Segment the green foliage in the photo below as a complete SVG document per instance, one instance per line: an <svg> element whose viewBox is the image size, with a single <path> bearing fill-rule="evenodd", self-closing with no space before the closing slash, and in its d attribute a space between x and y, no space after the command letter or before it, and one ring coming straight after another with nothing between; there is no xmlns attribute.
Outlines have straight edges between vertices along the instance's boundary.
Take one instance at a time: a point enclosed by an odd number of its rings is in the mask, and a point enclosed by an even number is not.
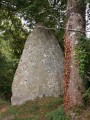
<svg viewBox="0 0 90 120"><path fill-rule="evenodd" d="M90 3L90 0L85 0L85 3Z"/></svg>
<svg viewBox="0 0 90 120"><path fill-rule="evenodd" d="M84 104L86 105L90 104L90 86L85 92L83 95Z"/></svg>
<svg viewBox="0 0 90 120"><path fill-rule="evenodd" d="M22 24L21 20L17 14L16 16L16 12L12 12L11 7L13 3L13 1L9 2L11 1L4 1L2 0L1 4L0 8L1 6L0 13L0 95L6 98L10 98L11 96L11 89L12 83L16 68L17 68L18 62L22 52L26 39L27 35L28 35L28 31L26 30Z"/></svg>
<svg viewBox="0 0 90 120"><path fill-rule="evenodd" d="M84 5L84 0L76 0L77 6L78 7L82 7L80 6Z"/></svg>
<svg viewBox="0 0 90 120"><path fill-rule="evenodd" d="M3 40L1 37L0 39L0 96L1 94L4 98L5 97L9 98L11 95L11 86L13 78L15 71L18 61L19 60L15 58L13 54L13 51L10 45L11 41L12 40Z"/></svg>
<svg viewBox="0 0 90 120"><path fill-rule="evenodd" d="M69 120L69 117L65 115L63 108L64 107L60 107L56 110L51 112L52 113L47 113L46 117L47 119L48 120Z"/></svg>
<svg viewBox="0 0 90 120"><path fill-rule="evenodd" d="M77 50L79 65L79 72L81 76L84 80L84 82L86 89L90 86L89 85L88 81L90 81L90 74L89 76L90 69L90 65L89 67L90 63L90 39L87 38L82 36L79 36L78 41L78 46Z"/></svg>
<svg viewBox="0 0 90 120"><path fill-rule="evenodd" d="M78 40L79 40L77 52L78 52L79 67L79 72L82 78L83 78L83 82L85 87L85 91L83 95L84 104L86 105L89 104L90 100L90 38L82 37L84 36L79 36Z"/></svg>
<svg viewBox="0 0 90 120"><path fill-rule="evenodd" d="M62 48L64 48L62 42L63 44L63 37L64 33L62 29L60 28L64 26L65 11L66 7L66 0L54 1L50 0L51 1L46 0L40 1L42 0L11 0L13 1L7 0L4 0L0 1L0 31L4 31L3 35L6 40L8 37L8 35L12 37L13 39L12 45L11 45L14 52L14 55L18 58L20 58L25 42L27 37L29 33L22 24L21 20L22 18L26 21L25 25L29 27L30 29L38 23L43 23L44 26L54 28L58 30L55 30L55 34L57 37L59 42L62 46Z"/></svg>
<svg viewBox="0 0 90 120"><path fill-rule="evenodd" d="M3 0L1 1L0 2L1 7L0 12L0 29L1 31L5 31L4 36L6 39L8 34L12 36L13 38L13 42L12 47L14 51L14 55L16 55L19 59L22 52L25 41L28 35L28 31L26 30L22 24L21 19L23 18L26 22L26 27L27 25L30 29L38 23L42 23L47 27L49 27L57 29L57 31L55 33L61 45L62 44L62 49L63 48L63 44L62 43L63 39L63 37L62 37L64 34L63 30L60 28L64 26L65 13L66 5L66 0L60 0L55 1L51 0L50 1L46 0L40 1L42 0L11 0L13 1L7 0Z"/></svg>
<svg viewBox="0 0 90 120"><path fill-rule="evenodd" d="M66 8L66 2L68 1L64 0L59 0L61 1L57 0L58 1L54 0L55 1L51 0L50 1L48 0L42 0L44 1L38 0L11 0L13 1L2 0L1 3L1 8L7 11L8 11L10 16L14 15L15 16L16 14L20 16L21 18L23 17L26 21L27 19L28 26L30 27L34 25L39 22L41 22L45 24L43 25L54 26L54 27L58 24L59 26L58 27L62 26L60 25L63 24L63 21L65 14L64 12ZM10 15L11 14L13 15Z"/></svg>
<svg viewBox="0 0 90 120"><path fill-rule="evenodd" d="M20 56L22 52L24 46L28 33L28 32L24 26L25 25L22 25L21 19L18 14L19 14L21 13L13 12L10 10L9 9L7 6L3 6L6 5L14 4L11 2L11 4L8 0L8 2L4 2L4 4L3 4L3 0L2 3L0 3L4 5L2 5L1 4L0 14L0 31L2 32L3 36L3 37L6 41L7 38L9 38L13 40L12 43L12 45L11 45L14 52L14 55L19 58L20 58Z"/></svg>

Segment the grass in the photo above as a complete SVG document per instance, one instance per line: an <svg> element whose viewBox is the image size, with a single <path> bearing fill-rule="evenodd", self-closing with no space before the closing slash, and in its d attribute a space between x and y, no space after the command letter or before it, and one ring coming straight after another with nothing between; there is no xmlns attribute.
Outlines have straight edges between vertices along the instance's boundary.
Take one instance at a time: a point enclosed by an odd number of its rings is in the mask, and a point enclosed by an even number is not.
<svg viewBox="0 0 90 120"><path fill-rule="evenodd" d="M2 119L7 118L7 120L47 120L46 115L46 114L51 112L55 110L60 106L62 105L63 101L61 97L56 97L58 98L54 97L50 97L48 98L43 98L39 100L40 99L38 99L34 101L28 101L24 104L19 106L12 106L8 103L4 101L1 101L0 104L1 102L0 106L2 106L0 112L0 120L4 120ZM6 105L6 110L5 108ZM3 106L4 104L4 108ZM8 105L8 109L7 107Z"/></svg>
<svg viewBox="0 0 90 120"><path fill-rule="evenodd" d="M47 113L46 118L47 116L47 120L69 120L69 117L66 115L65 115L63 107L59 107L59 108L49 113Z"/></svg>
<svg viewBox="0 0 90 120"><path fill-rule="evenodd" d="M11 106L11 104L10 103L5 101L2 99L0 99L0 120L71 120L65 115L62 105L63 107L63 101L61 97L47 97L49 98L36 99L38 100L31 101L27 101L26 103L19 106ZM90 105L85 107L84 106L82 107L76 107L73 109L73 113L75 113L75 117L78 119L83 120L90 120Z"/></svg>

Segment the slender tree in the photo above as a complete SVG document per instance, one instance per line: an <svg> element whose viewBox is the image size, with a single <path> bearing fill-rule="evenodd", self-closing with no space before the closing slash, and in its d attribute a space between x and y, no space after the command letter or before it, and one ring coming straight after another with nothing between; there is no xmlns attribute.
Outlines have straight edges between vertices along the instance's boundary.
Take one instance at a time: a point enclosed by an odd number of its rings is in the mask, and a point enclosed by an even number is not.
<svg viewBox="0 0 90 120"><path fill-rule="evenodd" d="M65 39L65 65L64 82L64 105L65 111L68 111L69 108L77 105L81 105L83 103L82 101L82 97L83 87L82 80L79 74L79 67L78 60L76 60L77 53L76 52L77 47L78 43L78 35L81 34L81 35L84 34L85 36L84 30L85 32L85 22L84 18L85 14L85 8L84 1L82 0L68 0L67 3L67 20L66 24Z"/></svg>

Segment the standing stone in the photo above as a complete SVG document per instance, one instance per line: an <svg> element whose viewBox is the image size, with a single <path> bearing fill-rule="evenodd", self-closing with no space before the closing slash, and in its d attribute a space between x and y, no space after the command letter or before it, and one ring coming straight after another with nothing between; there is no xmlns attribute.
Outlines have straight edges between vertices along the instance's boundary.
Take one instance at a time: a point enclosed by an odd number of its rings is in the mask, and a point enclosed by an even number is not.
<svg viewBox="0 0 90 120"><path fill-rule="evenodd" d="M29 36L26 42L21 58L17 69L15 74L14 79L12 86L12 97L11 99L12 105L19 105L23 103L27 100L33 100L37 98L40 98L44 96L54 96L56 97L60 95L63 95L63 77L64 61L64 57L61 49L56 39L50 30L49 30L44 27L38 26L33 31Z"/></svg>

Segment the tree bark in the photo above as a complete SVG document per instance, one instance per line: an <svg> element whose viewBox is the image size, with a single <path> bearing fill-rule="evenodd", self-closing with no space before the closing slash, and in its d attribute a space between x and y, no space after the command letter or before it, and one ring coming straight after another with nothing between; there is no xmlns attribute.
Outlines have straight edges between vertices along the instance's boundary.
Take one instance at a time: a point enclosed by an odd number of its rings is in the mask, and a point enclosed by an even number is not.
<svg viewBox="0 0 90 120"><path fill-rule="evenodd" d="M66 111L70 110L68 109L74 106L81 105L82 105L83 101L82 100L82 95L83 89L82 80L79 74L79 66L78 62L75 57L76 56L77 56L76 52L75 52L77 47L78 41L78 34L86 34L82 32L77 32L80 31L84 31L85 29L85 21L84 17L85 13L85 6L83 0L68 0L67 5L67 19L65 35L65 41L64 39L65 45L65 63L64 84L64 105L65 111ZM71 29L73 29L76 31L71 31ZM81 1L82 1L81 4L80 1ZM79 6L79 2L80 4Z"/></svg>

